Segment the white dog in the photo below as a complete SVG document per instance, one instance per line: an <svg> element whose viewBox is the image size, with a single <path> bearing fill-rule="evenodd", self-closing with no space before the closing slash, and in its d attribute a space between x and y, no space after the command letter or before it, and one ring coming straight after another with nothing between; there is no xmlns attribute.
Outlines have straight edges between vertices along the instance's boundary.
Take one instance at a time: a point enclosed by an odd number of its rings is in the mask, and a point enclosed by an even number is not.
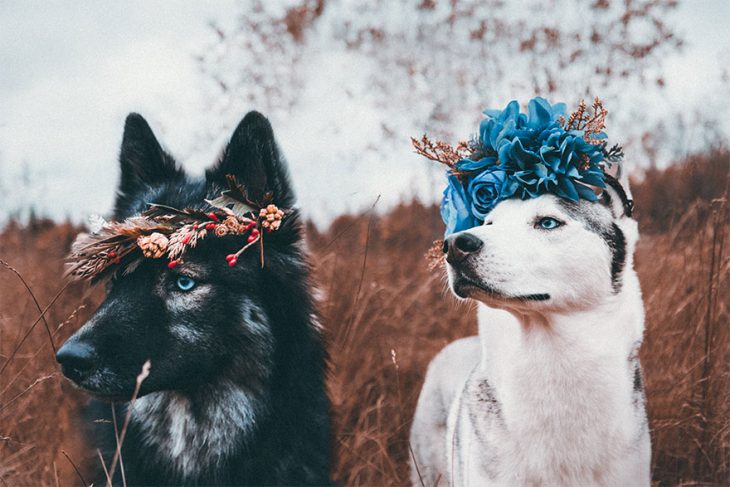
<svg viewBox="0 0 730 487"><path fill-rule="evenodd" d="M615 179L599 202L573 202L548 194L529 200L509 199L498 204L487 216L484 225L451 235L444 243L450 287L458 297L478 300L478 337L465 338L449 345L431 361L418 403L410 436L416 465L412 465L413 485L498 486L650 486L650 442L638 350L642 340L644 315L639 282L633 267L633 254L638 237L637 222L631 218L631 202Z"/></svg>

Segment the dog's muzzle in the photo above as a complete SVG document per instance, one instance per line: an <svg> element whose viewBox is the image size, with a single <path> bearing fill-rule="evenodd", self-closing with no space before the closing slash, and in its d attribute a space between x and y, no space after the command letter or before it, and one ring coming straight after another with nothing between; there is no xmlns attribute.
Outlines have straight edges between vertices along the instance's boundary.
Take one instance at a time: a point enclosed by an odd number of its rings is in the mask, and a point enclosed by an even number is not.
<svg viewBox="0 0 730 487"><path fill-rule="evenodd" d="M483 241L472 234L463 232L453 235L445 239L443 248L447 262L453 266L458 265L472 255L478 252L483 246Z"/></svg>

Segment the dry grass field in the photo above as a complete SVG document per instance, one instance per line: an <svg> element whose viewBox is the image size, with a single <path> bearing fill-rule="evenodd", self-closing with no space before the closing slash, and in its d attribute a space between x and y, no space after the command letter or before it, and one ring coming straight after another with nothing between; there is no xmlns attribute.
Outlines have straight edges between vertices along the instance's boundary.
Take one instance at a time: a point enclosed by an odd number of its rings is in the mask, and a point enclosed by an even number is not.
<svg viewBox="0 0 730 487"><path fill-rule="evenodd" d="M408 429L428 361L449 341L477 332L473 307L458 303L446 292L442 276L429 270L423 255L443 230L435 207L410 202L381 215L369 214L339 216L325 232L309 226L308 235L317 281L324 295L320 310L328 334L331 359L330 391L335 413L334 478L343 485L406 485L408 477ZM649 171L643 182L634 185L642 236L636 259L647 309L646 336L641 353L645 374L653 445L653 474L656 485L726 485L730 475L730 332L728 324L730 297L730 215L728 201L729 152L718 151L689 159L664 171ZM62 259L78 228L37 219L22 227L12 222L0 233L0 259L19 272L0 266L0 486L80 485L74 464L82 474L96 460L94 446L83 443L81 408L86 399L61 378L52 350L83 323L101 300L101 291L75 284L63 289ZM44 319L38 320L39 310L49 307Z"/></svg>

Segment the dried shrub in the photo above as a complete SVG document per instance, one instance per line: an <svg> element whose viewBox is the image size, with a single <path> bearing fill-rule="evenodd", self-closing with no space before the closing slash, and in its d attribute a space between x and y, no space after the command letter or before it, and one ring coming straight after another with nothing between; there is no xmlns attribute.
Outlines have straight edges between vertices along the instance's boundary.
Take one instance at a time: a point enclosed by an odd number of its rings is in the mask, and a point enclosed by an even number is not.
<svg viewBox="0 0 730 487"><path fill-rule="evenodd" d="M632 182L632 190L636 204L637 216L640 220L642 230L654 233L666 232L680 221L697 200L709 202L726 194L730 179L730 150L722 147L703 154L691 155L681 162L664 169L650 168L641 180Z"/></svg>

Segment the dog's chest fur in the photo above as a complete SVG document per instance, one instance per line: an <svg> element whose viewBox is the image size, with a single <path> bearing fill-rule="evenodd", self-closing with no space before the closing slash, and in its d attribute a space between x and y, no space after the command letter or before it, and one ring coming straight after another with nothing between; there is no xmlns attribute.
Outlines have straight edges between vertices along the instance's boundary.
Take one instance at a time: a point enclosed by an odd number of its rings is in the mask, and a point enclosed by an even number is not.
<svg viewBox="0 0 730 487"><path fill-rule="evenodd" d="M472 372L450 413L448 450L454 464L453 485L630 485L621 482L637 482L641 473L633 471L633 464L648 441L642 392L634 390L635 369L638 365L628 348L612 344L599 354L595 348L601 340L587 341L546 328L537 328L524 333L503 332L485 341L490 353Z"/></svg>
<svg viewBox="0 0 730 487"><path fill-rule="evenodd" d="M195 477L201 474L201 470L213 468L233 454L250 435L254 431L256 416L263 407L255 397L236 385L231 383L218 388L202 403L193 404L189 398L174 392L159 392L141 398L134 404L132 420L139 429L141 442L153 448L182 477Z"/></svg>

